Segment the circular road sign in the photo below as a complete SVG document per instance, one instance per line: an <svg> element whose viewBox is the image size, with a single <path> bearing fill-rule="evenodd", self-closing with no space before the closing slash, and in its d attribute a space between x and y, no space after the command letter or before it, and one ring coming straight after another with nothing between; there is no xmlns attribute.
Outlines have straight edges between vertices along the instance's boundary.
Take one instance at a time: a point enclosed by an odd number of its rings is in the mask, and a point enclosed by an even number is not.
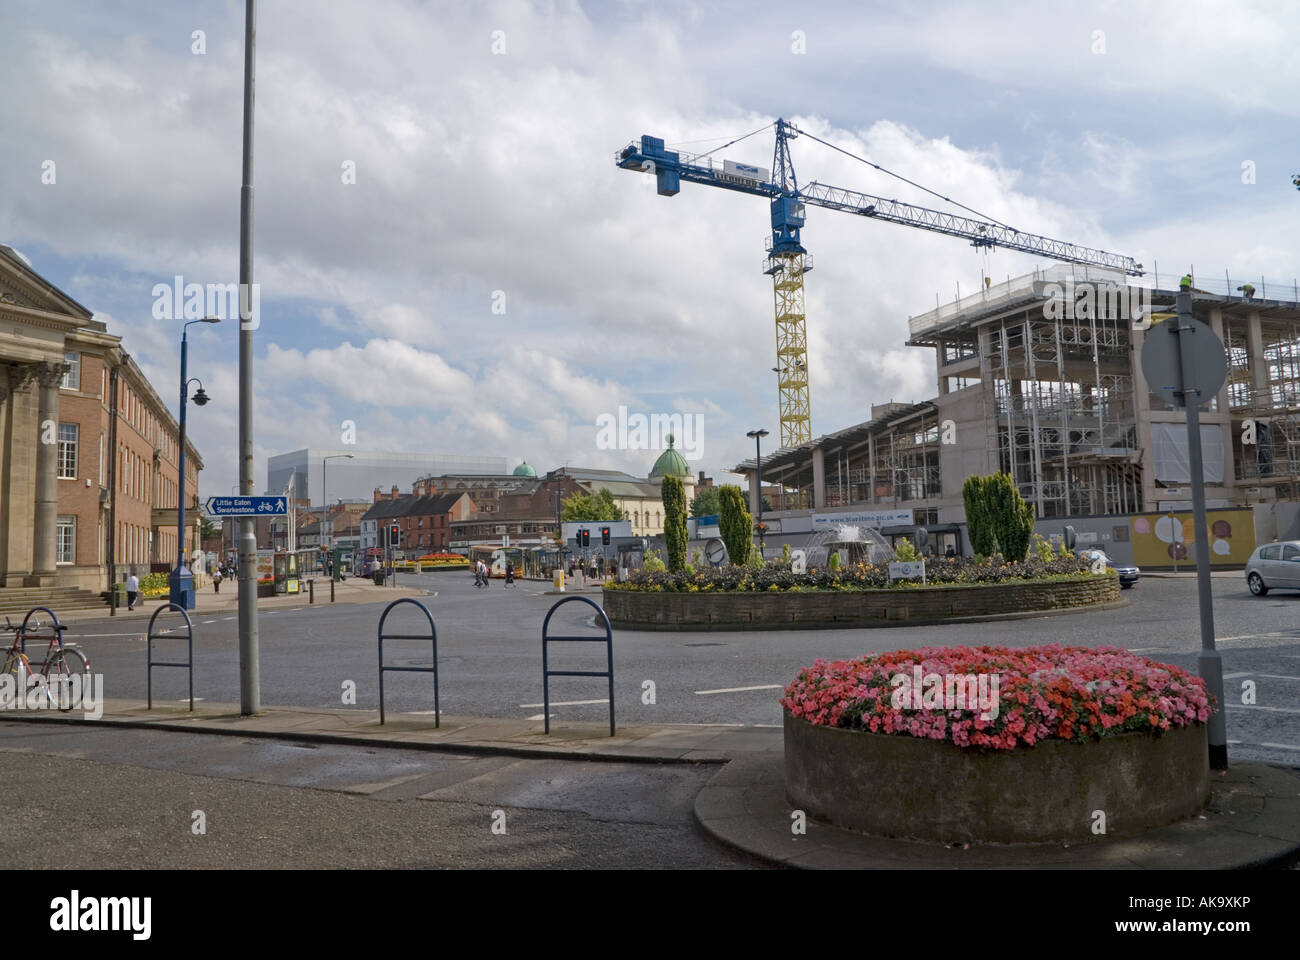
<svg viewBox="0 0 1300 960"><path fill-rule="evenodd" d="M1175 406L1185 407L1184 391L1196 390L1201 404L1208 402L1219 391L1226 379L1227 365L1224 345L1207 324L1190 317L1182 317L1153 325L1147 332L1141 355L1141 366L1149 388ZM1187 337L1189 362L1185 371L1180 361L1180 337ZM1179 334L1178 327L1180 323L1191 328L1188 332Z"/></svg>

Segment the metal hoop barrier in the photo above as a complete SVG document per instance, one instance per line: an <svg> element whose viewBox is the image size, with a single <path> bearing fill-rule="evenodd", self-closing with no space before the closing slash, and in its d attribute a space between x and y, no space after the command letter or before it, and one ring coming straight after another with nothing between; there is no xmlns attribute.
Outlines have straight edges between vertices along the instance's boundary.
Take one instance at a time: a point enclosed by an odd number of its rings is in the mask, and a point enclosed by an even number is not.
<svg viewBox="0 0 1300 960"><path fill-rule="evenodd" d="M384 680L384 672L425 672L432 673L434 677L434 701L435 727L440 727L440 714L436 628L432 616L424 604L413 598L403 598L390 603L385 609L381 616L378 627L378 646L380 721L381 725L385 723ZM383 659L383 644L386 639L399 639L430 640L432 644L433 658L431 667L405 666L385 666ZM383 628L388 615L393 609L402 604L412 604L420 610L428 621L430 630L429 635L385 634Z"/></svg>
<svg viewBox="0 0 1300 960"><path fill-rule="evenodd" d="M23 621L19 636L20 640L19 645L20 652L25 653L28 624L33 615L39 611L45 611L51 619L53 629L61 640L62 631L66 629L65 625L60 624L57 616L49 607L38 606L29 610Z"/></svg>
<svg viewBox="0 0 1300 960"><path fill-rule="evenodd" d="M549 678L554 676L583 677L604 677L608 679L610 736L615 736L614 676L612 652L612 631L609 619L602 608L588 597L571 596L556 602L547 613L542 628L542 645L545 733L549 734ZM566 671L550 670L548 664L548 644L552 642L604 642L607 648L607 671ZM596 610L604 624L605 636L549 636L548 631L549 623L556 610L564 604L576 601L588 604Z"/></svg>
<svg viewBox="0 0 1300 960"><path fill-rule="evenodd" d="M149 620L147 635L147 656L148 660L147 687L148 709L152 710L152 669L157 666L186 668L188 672L190 712L194 710L193 677L193 624L185 608L172 601L154 611ZM154 630L155 622L160 614L169 610L179 611L185 619L187 630L188 662L154 661L152 655L152 644L155 639L163 639L163 634L155 634Z"/></svg>

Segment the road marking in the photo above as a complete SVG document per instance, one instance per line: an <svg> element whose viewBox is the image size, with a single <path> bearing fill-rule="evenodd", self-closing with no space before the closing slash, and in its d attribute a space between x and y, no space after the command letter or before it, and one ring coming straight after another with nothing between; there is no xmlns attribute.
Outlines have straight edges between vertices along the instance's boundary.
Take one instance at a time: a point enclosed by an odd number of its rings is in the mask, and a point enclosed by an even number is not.
<svg viewBox="0 0 1300 960"><path fill-rule="evenodd" d="M1133 653L1151 652L1163 649L1164 648L1130 648L1128 652Z"/></svg>
<svg viewBox="0 0 1300 960"><path fill-rule="evenodd" d="M1236 672L1223 675L1222 679L1227 680L1242 677L1252 676L1252 672Z"/></svg>
<svg viewBox="0 0 1300 960"><path fill-rule="evenodd" d="M1291 750L1300 751L1300 746L1286 744L1262 742L1260 743L1253 743L1237 740L1227 740L1227 745L1244 745L1264 747L1276 749Z"/></svg>
<svg viewBox="0 0 1300 960"><path fill-rule="evenodd" d="M553 701L548 705L552 707L560 706L608 704L608 698L573 701ZM519 708L530 708L545 707L547 704L539 703L521 704Z"/></svg>
<svg viewBox="0 0 1300 960"><path fill-rule="evenodd" d="M217 622L216 620L209 620L205 621L201 621L203 625L211 624Z"/></svg>
<svg viewBox="0 0 1300 960"><path fill-rule="evenodd" d="M1271 712L1277 712L1300 715L1300 709L1292 708L1273 707L1254 704L1238 704L1228 703L1227 706L1234 709L1240 709L1261 710Z"/></svg>
<svg viewBox="0 0 1300 960"><path fill-rule="evenodd" d="M784 726L780 724L754 724L753 726L761 728L781 729Z"/></svg>
<svg viewBox="0 0 1300 960"><path fill-rule="evenodd" d="M411 715L435 715L440 711L430 710L421 710L419 711L409 711L408 713Z"/></svg>
<svg viewBox="0 0 1300 960"><path fill-rule="evenodd" d="M1300 681L1300 677L1281 675L1257 674L1246 674L1252 676L1257 676L1262 678Z"/></svg>
<svg viewBox="0 0 1300 960"><path fill-rule="evenodd" d="M115 633L98 634L90 633L74 633L70 632L66 635L69 639L88 638L130 637L139 638L143 636L138 633L125 633L127 634Z"/></svg>
<svg viewBox="0 0 1300 960"><path fill-rule="evenodd" d="M524 718L528 721L540 721L546 719L546 714L538 714ZM559 715L556 714L549 715L553 718Z"/></svg>
<svg viewBox="0 0 1300 960"><path fill-rule="evenodd" d="M185 698L180 698L175 702L182 703L188 703L191 699L187 697ZM205 700L205 698L199 697L193 697L194 702L199 702Z"/></svg>
<svg viewBox="0 0 1300 960"><path fill-rule="evenodd" d="M231 621L237 619L234 617L226 617L228 618L223 618L223 622L227 621Z"/></svg>
<svg viewBox="0 0 1300 960"><path fill-rule="evenodd" d="M784 689L784 685L762 685L732 688L728 688L694 691L695 695L702 695L744 692L760 690L780 689Z"/></svg>

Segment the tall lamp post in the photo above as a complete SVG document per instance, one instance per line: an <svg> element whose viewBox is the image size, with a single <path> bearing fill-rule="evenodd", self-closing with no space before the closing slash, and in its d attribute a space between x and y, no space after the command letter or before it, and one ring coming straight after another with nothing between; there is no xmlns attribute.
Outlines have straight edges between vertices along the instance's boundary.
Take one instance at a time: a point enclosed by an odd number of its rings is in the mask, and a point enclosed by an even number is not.
<svg viewBox="0 0 1300 960"><path fill-rule="evenodd" d="M183 326L180 366L179 443L177 509L177 563L169 578L169 601L188 610L194 609L196 603L192 571L186 566L185 549L186 450L186 414L188 389L191 382L197 382L199 386L192 400L198 406L206 405L209 399L204 390L200 380L187 378L187 340L188 326L197 323L220 323L219 318L210 317L186 322Z"/></svg>
<svg viewBox="0 0 1300 960"><path fill-rule="evenodd" d="M322 464L322 497L323 509L321 527L321 535L324 536L325 524L329 511L329 504L327 490L327 463L329 459L353 459L355 455L349 454L343 454L339 455L331 455L323 457ZM330 542L327 546L332 546L332 526L331 531Z"/></svg>
<svg viewBox="0 0 1300 960"><path fill-rule="evenodd" d="M763 500L761 478L761 438L770 434L765 428L747 432L747 436L755 440L756 448L756 457L757 523L759 535L760 558L762 557L765 545L763 522Z"/></svg>

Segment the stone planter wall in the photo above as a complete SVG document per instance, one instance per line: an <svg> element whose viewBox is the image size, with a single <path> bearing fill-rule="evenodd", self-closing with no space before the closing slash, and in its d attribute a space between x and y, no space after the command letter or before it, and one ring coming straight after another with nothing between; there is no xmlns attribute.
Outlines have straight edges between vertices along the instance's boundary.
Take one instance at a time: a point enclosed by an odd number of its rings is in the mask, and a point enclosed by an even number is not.
<svg viewBox="0 0 1300 960"><path fill-rule="evenodd" d="M1198 814L1210 799L1206 724L1174 729L1162 735L1132 733L1083 745L1053 740L1009 751L962 748L948 742L816 726L784 712L786 788L790 803L811 817L842 828L879 836L950 842L1038 843L1103 839L1093 831L1099 810L1105 814L1106 836L1130 836Z"/></svg>
<svg viewBox="0 0 1300 960"><path fill-rule="evenodd" d="M708 629L712 628L783 629L832 626L853 627L940 623L952 619L1093 606L1119 600L1119 584L1115 575L1071 580L978 585L956 585L852 591L709 592L687 593L605 589L602 604L614 627L665 629Z"/></svg>

